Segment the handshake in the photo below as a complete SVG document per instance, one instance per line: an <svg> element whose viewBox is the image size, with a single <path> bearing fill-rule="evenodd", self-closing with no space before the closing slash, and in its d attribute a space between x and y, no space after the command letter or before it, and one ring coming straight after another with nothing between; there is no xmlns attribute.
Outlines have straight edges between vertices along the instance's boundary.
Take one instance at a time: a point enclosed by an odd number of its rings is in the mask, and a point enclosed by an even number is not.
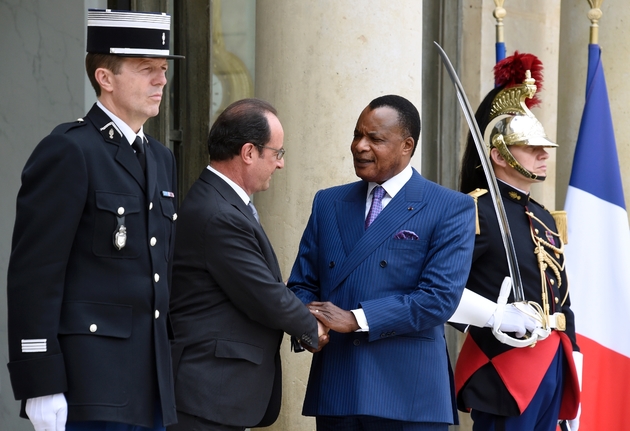
<svg viewBox="0 0 630 431"><path fill-rule="evenodd" d="M340 308L330 302L319 302L315 301L306 305L311 313L317 319L318 329L318 349L313 349L304 345L302 346L313 353L320 351L329 341L329 331L332 330L341 333L349 333L359 330L360 326L354 313Z"/></svg>

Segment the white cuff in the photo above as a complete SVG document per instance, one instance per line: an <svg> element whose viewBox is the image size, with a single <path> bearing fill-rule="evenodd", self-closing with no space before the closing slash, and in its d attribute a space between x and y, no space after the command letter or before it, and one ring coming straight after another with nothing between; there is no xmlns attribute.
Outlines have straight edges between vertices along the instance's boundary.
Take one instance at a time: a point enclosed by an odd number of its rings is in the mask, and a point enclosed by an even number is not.
<svg viewBox="0 0 630 431"><path fill-rule="evenodd" d="M354 310L350 310L354 315L360 328L354 332L369 332L369 327L365 313L363 309L352 309Z"/></svg>
<svg viewBox="0 0 630 431"><path fill-rule="evenodd" d="M455 323L471 325L479 327L484 327L488 324L494 313L497 307L496 303L468 289L464 289L462 297L458 306L455 312L448 321L452 323Z"/></svg>

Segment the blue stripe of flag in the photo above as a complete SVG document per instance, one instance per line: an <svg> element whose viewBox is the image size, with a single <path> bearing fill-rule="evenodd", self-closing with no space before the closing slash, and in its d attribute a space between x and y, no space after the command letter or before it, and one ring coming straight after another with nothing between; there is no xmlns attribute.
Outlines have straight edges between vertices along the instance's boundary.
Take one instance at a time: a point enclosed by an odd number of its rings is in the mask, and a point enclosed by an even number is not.
<svg viewBox="0 0 630 431"><path fill-rule="evenodd" d="M506 54L506 50L505 43L503 42L496 42L495 45L496 63L500 62L501 60L505 59ZM495 87L499 86L498 85L495 79Z"/></svg>
<svg viewBox="0 0 630 431"><path fill-rule="evenodd" d="M602 199L625 209L625 204L613 125L604 73L601 58L601 49L598 44L589 44L589 52L586 99L577 142L569 185L578 188Z"/></svg>
<svg viewBox="0 0 630 431"><path fill-rule="evenodd" d="M506 50L505 43L503 42L496 42L495 45L496 63L500 62L501 60L505 59L506 55Z"/></svg>

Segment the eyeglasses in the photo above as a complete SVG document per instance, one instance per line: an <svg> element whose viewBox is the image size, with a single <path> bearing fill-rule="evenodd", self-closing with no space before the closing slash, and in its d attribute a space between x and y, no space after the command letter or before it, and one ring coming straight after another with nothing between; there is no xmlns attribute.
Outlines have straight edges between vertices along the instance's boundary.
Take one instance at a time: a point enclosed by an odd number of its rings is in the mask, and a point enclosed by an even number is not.
<svg viewBox="0 0 630 431"><path fill-rule="evenodd" d="M281 160L286 152L286 151L284 148L278 149L262 145L256 145L261 148L269 149L275 152L277 160Z"/></svg>

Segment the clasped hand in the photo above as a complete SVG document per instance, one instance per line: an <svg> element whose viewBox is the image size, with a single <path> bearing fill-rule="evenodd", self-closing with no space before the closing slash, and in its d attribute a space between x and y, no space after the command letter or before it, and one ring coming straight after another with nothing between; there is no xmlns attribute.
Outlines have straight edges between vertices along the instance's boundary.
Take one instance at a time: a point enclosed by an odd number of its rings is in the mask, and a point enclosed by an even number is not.
<svg viewBox="0 0 630 431"><path fill-rule="evenodd" d="M320 351L329 341L328 332L331 330L342 333L354 332L360 328L353 313L349 311L341 309L330 302L320 302L315 301L306 305L311 313L317 318L318 324L318 328L319 342L318 349L313 349L303 346L308 350L314 353Z"/></svg>
<svg viewBox="0 0 630 431"><path fill-rule="evenodd" d="M356 331L360 328L355 316L351 311L344 310L329 302L317 302L315 301L308 304L307 306L313 315L324 325L329 329L341 333L348 333Z"/></svg>

